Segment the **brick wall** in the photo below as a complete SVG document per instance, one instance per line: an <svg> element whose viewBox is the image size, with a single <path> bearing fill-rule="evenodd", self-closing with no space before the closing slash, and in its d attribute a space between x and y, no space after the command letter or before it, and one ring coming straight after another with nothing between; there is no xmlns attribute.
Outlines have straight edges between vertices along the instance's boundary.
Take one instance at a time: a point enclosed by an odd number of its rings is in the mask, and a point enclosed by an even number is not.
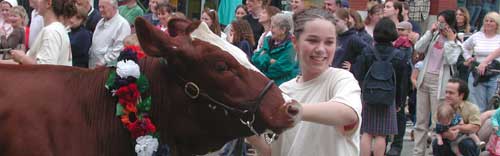
<svg viewBox="0 0 500 156"><path fill-rule="evenodd" d="M431 2L430 14L432 15L436 15L440 12L448 9L455 10L457 7L457 1L453 0L430 0ZM349 0L350 7L357 10L365 11L366 9L366 5L368 1L369 0Z"/></svg>
<svg viewBox="0 0 500 156"><path fill-rule="evenodd" d="M356 10L365 11L366 11L367 7L366 9L366 5L368 1L369 0L349 0L350 9L351 8L352 8Z"/></svg>

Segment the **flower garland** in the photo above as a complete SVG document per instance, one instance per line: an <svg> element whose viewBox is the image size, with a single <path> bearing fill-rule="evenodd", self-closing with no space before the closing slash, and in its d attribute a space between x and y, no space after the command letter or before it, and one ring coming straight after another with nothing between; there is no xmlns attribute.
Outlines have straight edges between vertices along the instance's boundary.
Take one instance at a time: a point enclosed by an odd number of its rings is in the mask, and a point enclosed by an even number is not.
<svg viewBox="0 0 500 156"><path fill-rule="evenodd" d="M149 88L149 83L145 75L140 73L140 68L137 61L145 56L138 46L126 46L118 58L116 71L111 71L105 86L115 97L118 97L118 102L116 105L116 116L120 117L122 123L130 132L132 138L136 140L135 150L138 156L152 156L158 149L159 144L156 133L156 127L151 120L148 113L151 109L151 97L142 98L141 95Z"/></svg>

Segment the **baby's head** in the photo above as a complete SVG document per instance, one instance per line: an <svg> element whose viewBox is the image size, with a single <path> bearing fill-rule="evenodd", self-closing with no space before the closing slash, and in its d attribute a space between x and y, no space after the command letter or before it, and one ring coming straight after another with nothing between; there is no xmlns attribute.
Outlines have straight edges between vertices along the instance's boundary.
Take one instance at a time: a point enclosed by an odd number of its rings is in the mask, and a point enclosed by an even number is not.
<svg viewBox="0 0 500 156"><path fill-rule="evenodd" d="M124 46L140 46L138 39L136 34L132 34L128 36L124 39L123 43L124 41Z"/></svg>
<svg viewBox="0 0 500 156"><path fill-rule="evenodd" d="M445 103L439 105L437 112L437 122L442 125L450 125L452 121L455 116L455 110L448 104L443 104Z"/></svg>
<svg viewBox="0 0 500 156"><path fill-rule="evenodd" d="M412 31L412 24L410 22L404 21L402 22L401 22L397 24L397 28L399 36L408 36Z"/></svg>

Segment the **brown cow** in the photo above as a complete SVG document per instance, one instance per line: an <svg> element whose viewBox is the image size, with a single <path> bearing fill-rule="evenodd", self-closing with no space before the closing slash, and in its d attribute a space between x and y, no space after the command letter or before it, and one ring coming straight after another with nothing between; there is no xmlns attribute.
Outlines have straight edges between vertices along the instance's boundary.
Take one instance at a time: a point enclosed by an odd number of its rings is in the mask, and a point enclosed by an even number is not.
<svg viewBox="0 0 500 156"><path fill-rule="evenodd" d="M253 131L239 120L251 121L254 116L255 120L251 125L259 134L268 129L278 133L294 125L298 111L297 104L286 104L279 89L273 84L269 89L265 89L270 80L258 72L242 66L233 56L210 43L197 39L192 39L189 35L199 24L192 24L188 21L174 20L169 29L176 37L166 36L140 17L136 23L137 33L142 47L149 56L140 61L141 72L149 78L150 88L146 95L151 95L153 99L151 118L156 125L160 136L160 145L169 145L172 155L182 155L203 154L218 149L226 142L237 137L253 135ZM39 65L0 65L0 155L11 156L41 156L56 155L89 156L134 155L134 141L115 115L116 100L104 87L110 68L101 68L90 70L59 66ZM192 87L185 92L184 87L187 81L196 83L202 94L197 98L190 98L187 94L196 94ZM257 98L262 94L262 99Z"/></svg>

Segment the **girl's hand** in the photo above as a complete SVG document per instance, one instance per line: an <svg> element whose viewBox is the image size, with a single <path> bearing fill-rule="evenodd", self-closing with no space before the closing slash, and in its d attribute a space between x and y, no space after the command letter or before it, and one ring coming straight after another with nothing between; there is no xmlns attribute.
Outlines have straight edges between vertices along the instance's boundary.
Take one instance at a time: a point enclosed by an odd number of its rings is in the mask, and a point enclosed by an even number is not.
<svg viewBox="0 0 500 156"><path fill-rule="evenodd" d="M477 70L480 75L484 75L486 68L488 65L487 63L483 62L481 62L477 68Z"/></svg>
<svg viewBox="0 0 500 156"><path fill-rule="evenodd" d="M344 61L342 64L342 68L347 69L345 70L350 70L351 68L351 63L347 61Z"/></svg>
<svg viewBox="0 0 500 156"><path fill-rule="evenodd" d="M24 53L26 52L19 50L10 50L9 52L11 55L14 61L19 62L21 62L22 58L27 55Z"/></svg>

